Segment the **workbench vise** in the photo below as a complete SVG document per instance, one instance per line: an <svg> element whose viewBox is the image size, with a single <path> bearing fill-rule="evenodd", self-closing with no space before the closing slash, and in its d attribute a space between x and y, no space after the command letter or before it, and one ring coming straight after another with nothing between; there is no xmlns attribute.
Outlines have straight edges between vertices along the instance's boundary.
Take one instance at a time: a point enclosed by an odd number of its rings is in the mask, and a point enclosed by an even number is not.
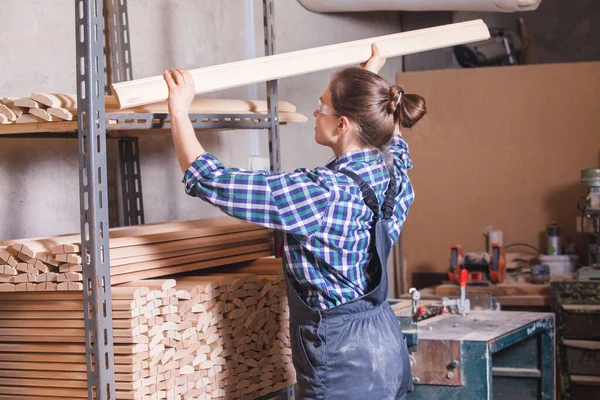
<svg viewBox="0 0 600 400"><path fill-rule="evenodd" d="M490 253L480 252L482 253L465 253L461 245L456 244L451 246L451 250L450 265L448 273L449 280L460 285L462 271L467 271L467 284L488 286L494 283L503 283L506 272L506 261L505 250L503 246L496 243L492 243Z"/></svg>
<svg viewBox="0 0 600 400"><path fill-rule="evenodd" d="M442 298L442 303L443 307L456 307L460 315L464 317L470 311L470 300L466 298L466 287L468 274L466 269L462 269L460 276L460 298L451 300L446 298Z"/></svg>

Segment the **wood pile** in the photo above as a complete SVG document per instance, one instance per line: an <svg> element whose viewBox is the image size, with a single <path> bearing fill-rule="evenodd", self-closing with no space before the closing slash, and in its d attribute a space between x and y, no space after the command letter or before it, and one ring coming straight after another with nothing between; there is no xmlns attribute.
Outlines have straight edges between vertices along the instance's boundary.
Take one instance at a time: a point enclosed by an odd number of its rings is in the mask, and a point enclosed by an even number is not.
<svg viewBox="0 0 600 400"><path fill-rule="evenodd" d="M282 389L295 383L289 338L289 314L285 286L280 259L262 259L243 267L260 269L268 274L239 273L231 266L224 273L168 279L140 280L113 287L113 316L117 399L253 399ZM83 323L83 300L81 292L38 292L34 293L0 293L0 301L3 305L0 318L0 399L30 400L81 399L87 398L85 351Z"/></svg>
<svg viewBox="0 0 600 400"><path fill-rule="evenodd" d="M110 242L111 284L116 284L157 277L256 259L273 255L272 231L228 216L206 219L110 229ZM79 235L66 235L55 237L7 241L0 243L0 292L31 291L82 290L82 255Z"/></svg>
<svg viewBox="0 0 600 400"><path fill-rule="evenodd" d="M72 94L33 93L30 97L0 97L0 124L40 123L62 121L77 121L77 96ZM195 98L192 103L190 109L190 114L264 114L268 113L267 102L258 100L238 100ZM106 113L130 114L135 113L168 114L168 102L145 105L125 110L119 110L116 99L112 96L105 96ZM306 117L296 112L296 106L282 100L278 104L280 122L307 122Z"/></svg>

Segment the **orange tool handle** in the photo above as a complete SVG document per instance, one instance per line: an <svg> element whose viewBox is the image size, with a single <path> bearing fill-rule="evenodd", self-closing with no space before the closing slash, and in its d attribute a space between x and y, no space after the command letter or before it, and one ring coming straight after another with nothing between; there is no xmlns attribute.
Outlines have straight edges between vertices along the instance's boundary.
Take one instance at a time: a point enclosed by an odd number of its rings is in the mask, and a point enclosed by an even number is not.
<svg viewBox="0 0 600 400"><path fill-rule="evenodd" d="M462 269L461 272L460 281L460 285L461 287L465 287L467 283L467 281L468 273L466 269Z"/></svg>

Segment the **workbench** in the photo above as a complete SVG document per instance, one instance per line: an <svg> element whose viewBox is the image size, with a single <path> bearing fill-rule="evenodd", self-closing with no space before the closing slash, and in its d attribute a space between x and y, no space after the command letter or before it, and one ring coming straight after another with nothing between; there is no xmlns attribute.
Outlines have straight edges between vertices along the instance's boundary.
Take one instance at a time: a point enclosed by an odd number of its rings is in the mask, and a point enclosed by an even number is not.
<svg viewBox="0 0 600 400"><path fill-rule="evenodd" d="M410 300L390 301L404 329L411 354L412 374L414 389L407 397L412 400L425 399L471 399L475 400L492 399L554 399L554 327L554 315L550 313L492 311L472 311L465 317L455 314L444 314L413 324L409 324Z"/></svg>

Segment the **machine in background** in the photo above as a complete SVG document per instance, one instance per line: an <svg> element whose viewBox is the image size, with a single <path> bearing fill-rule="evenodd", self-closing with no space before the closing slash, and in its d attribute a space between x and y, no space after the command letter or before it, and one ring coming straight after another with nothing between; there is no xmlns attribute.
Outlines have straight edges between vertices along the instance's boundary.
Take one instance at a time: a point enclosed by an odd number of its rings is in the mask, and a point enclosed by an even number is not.
<svg viewBox="0 0 600 400"><path fill-rule="evenodd" d="M448 275L450 281L457 284L461 284L461 274L466 270L467 276L467 284L474 285L488 286L503 282L506 274L506 261L505 250L503 246L492 242L490 252L465 253L461 245L456 244L451 246L451 250L450 265Z"/></svg>

